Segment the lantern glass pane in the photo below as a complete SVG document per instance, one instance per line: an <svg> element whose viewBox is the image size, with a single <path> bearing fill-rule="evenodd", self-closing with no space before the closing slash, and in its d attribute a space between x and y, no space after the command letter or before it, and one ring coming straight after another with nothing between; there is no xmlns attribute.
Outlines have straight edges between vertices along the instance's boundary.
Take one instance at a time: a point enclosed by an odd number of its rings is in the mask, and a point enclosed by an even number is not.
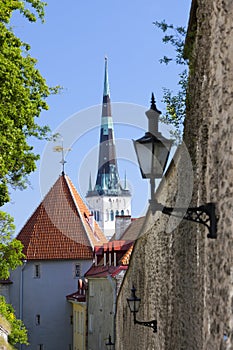
<svg viewBox="0 0 233 350"><path fill-rule="evenodd" d="M142 143L135 141L134 140L134 144L138 160L141 172L143 177L150 177L151 172L152 168L151 170L153 156L152 149L152 143Z"/></svg>
<svg viewBox="0 0 233 350"><path fill-rule="evenodd" d="M127 298L127 302L131 312L138 312L141 300L142 299L138 298L135 296L134 298L130 297L132 298Z"/></svg>
<svg viewBox="0 0 233 350"><path fill-rule="evenodd" d="M170 149L167 149L166 146L161 141L157 140L154 144L154 155L152 163L152 168L151 172L154 178L161 178L165 169L169 153Z"/></svg>
<svg viewBox="0 0 233 350"><path fill-rule="evenodd" d="M137 312L138 312L141 300L142 299L137 298L134 302L134 311Z"/></svg>

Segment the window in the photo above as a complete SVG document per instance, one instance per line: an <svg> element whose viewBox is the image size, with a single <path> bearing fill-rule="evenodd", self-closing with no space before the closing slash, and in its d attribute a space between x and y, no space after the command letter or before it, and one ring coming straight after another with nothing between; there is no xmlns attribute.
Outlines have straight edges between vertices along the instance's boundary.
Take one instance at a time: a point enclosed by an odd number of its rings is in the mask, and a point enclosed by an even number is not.
<svg viewBox="0 0 233 350"><path fill-rule="evenodd" d="M74 278L80 278L81 276L81 265L79 264L75 264L74 267Z"/></svg>
<svg viewBox="0 0 233 350"><path fill-rule="evenodd" d="M38 344L37 346L37 350L44 350L44 345L42 344Z"/></svg>
<svg viewBox="0 0 233 350"><path fill-rule="evenodd" d="M97 210L95 211L94 212L94 217L96 221L100 221L100 215L98 210Z"/></svg>
<svg viewBox="0 0 233 350"><path fill-rule="evenodd" d="M124 210L121 210L121 215L124 216Z"/></svg>
<svg viewBox="0 0 233 350"><path fill-rule="evenodd" d="M94 296L94 291L92 281L89 281L88 284L89 292L89 296Z"/></svg>
<svg viewBox="0 0 233 350"><path fill-rule="evenodd" d="M81 324L80 333L83 334L84 332L84 316L82 311L81 314Z"/></svg>
<svg viewBox="0 0 233 350"><path fill-rule="evenodd" d="M41 274L40 264L39 266L39 264L35 264L34 267L34 278L40 278Z"/></svg>
<svg viewBox="0 0 233 350"><path fill-rule="evenodd" d="M101 288L99 296L99 307L102 312L103 306L103 291Z"/></svg>
<svg viewBox="0 0 233 350"><path fill-rule="evenodd" d="M93 331L93 314L90 314L89 317L89 332L92 333Z"/></svg>
<svg viewBox="0 0 233 350"><path fill-rule="evenodd" d="M41 315L37 314L35 319L36 325L40 325L40 320L41 322L40 316Z"/></svg>
<svg viewBox="0 0 233 350"><path fill-rule="evenodd" d="M102 349L102 335L100 331L98 338L98 344L99 342L98 346L99 344L98 348L101 349Z"/></svg>
<svg viewBox="0 0 233 350"><path fill-rule="evenodd" d="M109 213L107 209L106 211L106 215L105 213L106 220L104 221L108 221L109 219Z"/></svg>
<svg viewBox="0 0 233 350"><path fill-rule="evenodd" d="M77 330L77 311L74 311L74 331L76 334Z"/></svg>
<svg viewBox="0 0 233 350"><path fill-rule="evenodd" d="M111 210L110 215L111 221L114 221L114 212L115 211Z"/></svg>
<svg viewBox="0 0 233 350"><path fill-rule="evenodd" d="M116 216L119 216L119 210L116 210Z"/></svg>

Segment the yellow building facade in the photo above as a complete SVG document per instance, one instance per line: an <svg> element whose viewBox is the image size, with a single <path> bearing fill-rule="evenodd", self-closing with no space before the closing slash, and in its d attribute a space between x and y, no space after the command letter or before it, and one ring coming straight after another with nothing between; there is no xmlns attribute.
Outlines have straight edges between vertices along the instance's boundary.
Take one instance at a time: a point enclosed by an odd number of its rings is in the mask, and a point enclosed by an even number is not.
<svg viewBox="0 0 233 350"><path fill-rule="evenodd" d="M73 306L73 349L76 350L86 350L86 303L84 302L78 302L73 300L72 302Z"/></svg>

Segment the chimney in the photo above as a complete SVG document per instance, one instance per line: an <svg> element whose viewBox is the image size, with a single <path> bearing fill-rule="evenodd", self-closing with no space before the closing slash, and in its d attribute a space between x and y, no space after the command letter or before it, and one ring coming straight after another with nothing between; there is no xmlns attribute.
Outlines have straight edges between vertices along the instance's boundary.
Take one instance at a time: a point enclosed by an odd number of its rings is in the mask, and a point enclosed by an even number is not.
<svg viewBox="0 0 233 350"><path fill-rule="evenodd" d="M92 212L89 216L89 224L93 232L94 232L94 216Z"/></svg>
<svg viewBox="0 0 233 350"><path fill-rule="evenodd" d="M131 216L129 215L117 215L115 218L115 240L120 240L122 235L130 224L131 222Z"/></svg>

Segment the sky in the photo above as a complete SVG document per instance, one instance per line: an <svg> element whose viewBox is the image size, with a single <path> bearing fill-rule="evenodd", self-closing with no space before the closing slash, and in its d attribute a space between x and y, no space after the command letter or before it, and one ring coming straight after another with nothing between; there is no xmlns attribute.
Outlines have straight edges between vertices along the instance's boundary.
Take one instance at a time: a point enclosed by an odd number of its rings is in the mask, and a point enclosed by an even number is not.
<svg viewBox="0 0 233 350"><path fill-rule="evenodd" d="M97 169L99 132L104 73L104 57L108 56L108 65L114 127L120 176L123 180L126 172L129 187L132 193L132 216L137 217L146 213L149 191L147 180L141 178L131 140L142 137L147 127L147 120L144 113L150 106L151 92L155 93L158 110L165 111L165 106L162 100L164 86L176 91L179 68L173 63L167 66L159 64L159 59L164 55L175 55L170 47L162 43L162 33L152 22L165 20L169 24L187 26L191 0L145 0L111 1L47 0L45 15L45 23L29 23L18 14L14 14L11 24L16 35L31 45L30 54L38 60L37 66L49 86L61 85L62 90L59 94L48 97L49 110L41 114L39 121L40 125L48 124L53 133L59 132L62 136L64 149L67 149L66 157L65 172L70 178L84 200L88 187L89 173L94 185ZM54 143L43 141L29 140L41 157L37 164L37 170L29 177L30 185L25 191L11 191L11 202L3 208L15 218L16 234L21 229L61 173L61 154L53 151L54 146L61 145L61 138ZM166 127L162 127L166 135Z"/></svg>

